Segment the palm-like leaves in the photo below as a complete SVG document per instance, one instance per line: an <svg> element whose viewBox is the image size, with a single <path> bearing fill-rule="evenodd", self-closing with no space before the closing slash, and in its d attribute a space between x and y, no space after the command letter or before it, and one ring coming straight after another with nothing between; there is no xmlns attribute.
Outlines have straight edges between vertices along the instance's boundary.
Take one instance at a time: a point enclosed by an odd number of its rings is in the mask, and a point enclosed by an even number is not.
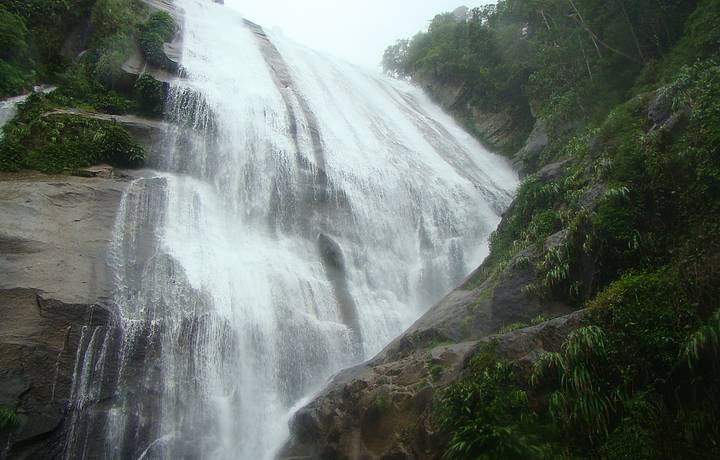
<svg viewBox="0 0 720 460"><path fill-rule="evenodd" d="M685 343L681 351L681 359L687 361L689 369L695 369L700 363L704 355L708 356L713 364L717 364L717 359L720 354L720 310L718 310L705 325L692 334Z"/></svg>
<svg viewBox="0 0 720 460"><path fill-rule="evenodd" d="M17 414L12 410L6 407L0 406L0 430L2 430L17 427L18 421Z"/></svg>
<svg viewBox="0 0 720 460"><path fill-rule="evenodd" d="M552 416L561 423L569 425L582 424L590 438L607 433L611 415L614 410L614 399L605 394L596 382L592 371L594 363L607 355L606 335L603 330L596 326L588 326L573 331L564 342L561 353L546 353L537 361L531 380L532 385L537 385L546 379L551 372L557 372L560 387L550 395L549 406Z"/></svg>

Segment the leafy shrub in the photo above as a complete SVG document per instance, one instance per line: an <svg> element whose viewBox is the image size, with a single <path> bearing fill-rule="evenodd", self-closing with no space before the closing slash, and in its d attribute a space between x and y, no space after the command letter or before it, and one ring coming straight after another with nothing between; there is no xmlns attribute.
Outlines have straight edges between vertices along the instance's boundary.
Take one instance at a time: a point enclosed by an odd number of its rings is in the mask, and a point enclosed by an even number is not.
<svg viewBox="0 0 720 460"><path fill-rule="evenodd" d="M144 158L143 149L132 140L125 129L113 122L91 119L82 116L66 115L50 115L37 120L30 128L30 136L26 141L27 153L24 159L24 167L50 173L56 173L104 162L124 166L138 165Z"/></svg>
<svg viewBox="0 0 720 460"><path fill-rule="evenodd" d="M0 95L5 96L17 95L27 88L32 80L32 73L16 65L10 64L0 59Z"/></svg>
<svg viewBox="0 0 720 460"><path fill-rule="evenodd" d="M637 383L647 383L652 381L654 376L668 374L677 361L678 352L689 330L696 323L696 310L689 305L679 281L679 276L669 268L650 273L634 272L625 275L605 289L591 304L595 307L594 320L610 332L610 339L613 343L616 354L613 359L618 366L626 365L625 378Z"/></svg>
<svg viewBox="0 0 720 460"><path fill-rule="evenodd" d="M29 70L30 65L28 40L28 31L22 18L8 11L0 5L0 43L4 43L0 51L0 96L14 95L19 93L28 86L31 80L32 74Z"/></svg>
<svg viewBox="0 0 720 460"><path fill-rule="evenodd" d="M0 42L4 43L0 51L0 59L7 61L17 61L26 58L29 50L27 42L28 31L22 18L14 14L7 11L4 7L0 6Z"/></svg>
<svg viewBox="0 0 720 460"><path fill-rule="evenodd" d="M558 373L555 379L559 388L550 395L550 413L566 432L578 433L587 438L591 443L608 434L612 414L616 411L615 404L605 381L598 377L602 374L602 369L608 365L608 347L606 334L601 328L594 326L586 326L572 332L565 341L561 353L546 353L536 364L532 379L535 384L546 378L549 372Z"/></svg>
<svg viewBox="0 0 720 460"><path fill-rule="evenodd" d="M108 88L116 88L121 81L123 74L121 67L134 48L137 34L137 28L147 7L137 0L96 0L90 18L91 30L88 60L93 77Z"/></svg>
<svg viewBox="0 0 720 460"><path fill-rule="evenodd" d="M149 116L162 116L164 112L165 99L166 97L163 83L157 80L148 74L142 74L135 83L135 89L137 101L140 109L143 113Z"/></svg>
<svg viewBox="0 0 720 460"><path fill-rule="evenodd" d="M0 431L14 428L18 426L19 422L16 412L13 410L4 406L0 406Z"/></svg>
<svg viewBox="0 0 720 460"><path fill-rule="evenodd" d="M92 40L103 40L109 37L113 37L117 34L126 34L134 28L138 20L141 13L144 9L140 3L136 0L96 0L93 7L90 18L90 24L92 28Z"/></svg>
<svg viewBox="0 0 720 460"><path fill-rule="evenodd" d="M445 457L449 459L520 459L527 460L545 458L550 458L551 447L547 439L543 439L537 417L529 410L527 395L521 388L521 382L512 365L497 360L494 355L495 343L487 343L474 359L471 376L450 386L443 395L438 410L441 426L451 437Z"/></svg>
<svg viewBox="0 0 720 460"><path fill-rule="evenodd" d="M166 55L164 51L164 43L171 41L176 31L176 26L174 21L170 15L163 11L159 11L152 14L148 21L140 27L139 44L145 55L148 62L153 65L163 68L173 69L173 64Z"/></svg>
<svg viewBox="0 0 720 460"><path fill-rule="evenodd" d="M135 104L113 90L108 90L98 81L90 77L85 67L79 67L71 71L58 75L59 87L47 96L48 101L59 107L67 106L81 108L91 111L98 111L110 114L123 114L135 110Z"/></svg>
<svg viewBox="0 0 720 460"><path fill-rule="evenodd" d="M86 18L94 0L3 0L3 6L10 12L22 18L29 32L27 42L30 56L34 62L32 66L42 80L46 82L63 63L62 52L64 44L69 33L75 29L83 18Z"/></svg>
<svg viewBox="0 0 720 460"><path fill-rule="evenodd" d="M74 170L81 167L104 162L122 166L136 166L144 160L144 152L142 147L135 143L124 128L113 121L100 120L85 116L51 112L55 109L51 97L39 94L32 94L21 106L17 117L4 128L4 137L0 145L0 166L4 170L32 169L49 173L55 173Z"/></svg>

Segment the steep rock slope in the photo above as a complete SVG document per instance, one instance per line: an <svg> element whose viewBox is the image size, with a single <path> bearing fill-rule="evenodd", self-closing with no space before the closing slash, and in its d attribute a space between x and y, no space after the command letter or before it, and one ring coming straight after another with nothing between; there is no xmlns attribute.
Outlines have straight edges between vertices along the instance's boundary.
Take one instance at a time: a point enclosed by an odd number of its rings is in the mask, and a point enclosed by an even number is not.
<svg viewBox="0 0 720 460"><path fill-rule="evenodd" d="M113 285L108 265L108 252L117 210L128 180L123 178L85 178L24 173L0 175L0 270L3 274L0 281L0 405L12 408L17 415L17 427L11 432L2 432L3 452L13 458L51 458L62 453L67 402L70 396L76 358L83 330L110 324L112 308L108 303Z"/></svg>

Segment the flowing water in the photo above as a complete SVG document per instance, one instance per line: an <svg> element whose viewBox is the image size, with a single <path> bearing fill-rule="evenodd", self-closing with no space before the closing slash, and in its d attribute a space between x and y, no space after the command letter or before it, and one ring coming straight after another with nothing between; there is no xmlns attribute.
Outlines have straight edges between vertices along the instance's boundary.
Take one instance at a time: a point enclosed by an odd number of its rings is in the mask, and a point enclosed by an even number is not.
<svg viewBox="0 0 720 460"><path fill-rule="evenodd" d="M321 388L333 373L370 357L399 334L481 262L487 251L487 240L518 181L505 161L488 153L417 89L332 59L265 32L228 8L208 0L175 0L185 13L182 76L172 85L167 114L171 126L155 172L133 182L122 201L111 252L116 278L117 327L84 331L77 359L66 458L270 459L286 439L292 407Z"/></svg>

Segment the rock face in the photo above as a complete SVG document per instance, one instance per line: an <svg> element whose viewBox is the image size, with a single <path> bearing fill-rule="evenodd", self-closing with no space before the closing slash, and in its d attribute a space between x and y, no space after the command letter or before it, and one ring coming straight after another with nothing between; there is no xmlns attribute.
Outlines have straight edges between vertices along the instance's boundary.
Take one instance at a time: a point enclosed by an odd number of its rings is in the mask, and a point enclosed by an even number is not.
<svg viewBox="0 0 720 460"><path fill-rule="evenodd" d="M529 372L536 360L546 351L557 351L568 333L579 326L583 312L577 312L536 326L475 341L467 341L455 344L419 346L398 354L397 341L368 363L340 373L314 401L297 413L291 422L292 438L279 455L280 459L436 459L442 458L445 442L433 419L433 407L440 392L467 372L472 358L486 341L495 340L497 358L516 362L522 371Z"/></svg>
<svg viewBox="0 0 720 460"><path fill-rule="evenodd" d="M465 122L467 127L471 128L490 149L496 151L507 152L519 147L515 145L518 139L524 139L527 134L517 122L518 117L513 115L509 110L493 110L481 108L470 103L471 98L465 86L454 84L450 82L437 82L433 75L417 75L413 77L413 81L420 86L441 106L452 113Z"/></svg>
<svg viewBox="0 0 720 460"><path fill-rule="evenodd" d="M531 171L535 170L541 155L549 143L549 139L547 131L542 121L537 121L523 147L515 156L513 160L516 166L522 175L526 175Z"/></svg>
<svg viewBox="0 0 720 460"><path fill-rule="evenodd" d="M527 322L541 314L558 317L540 325L493 337L498 340L497 357L518 362L521 369L529 370L533 362L546 351L558 350L565 336L579 324L582 313L574 313L565 305L545 302L527 293L524 288L536 279L533 267L543 251L562 241L563 235L550 236L543 249L531 247L517 255L496 273L487 273L483 265L459 287L442 300L408 330L368 363L340 373L316 399L297 413L291 423L291 439L278 456L282 459L423 459L442 458L444 441L433 424L432 408L440 392L466 372L470 360L484 341L501 327L520 322Z"/></svg>
<svg viewBox="0 0 720 460"><path fill-rule="evenodd" d="M31 174L0 174L0 270L0 355L0 404L17 412L20 426L11 432L0 433L1 457L26 459L55 458L62 454L67 403L70 396L75 363L83 331L110 324L114 308L106 302L113 285L109 275L107 256L116 214L127 181L120 179L79 178L64 176L48 176Z"/></svg>

